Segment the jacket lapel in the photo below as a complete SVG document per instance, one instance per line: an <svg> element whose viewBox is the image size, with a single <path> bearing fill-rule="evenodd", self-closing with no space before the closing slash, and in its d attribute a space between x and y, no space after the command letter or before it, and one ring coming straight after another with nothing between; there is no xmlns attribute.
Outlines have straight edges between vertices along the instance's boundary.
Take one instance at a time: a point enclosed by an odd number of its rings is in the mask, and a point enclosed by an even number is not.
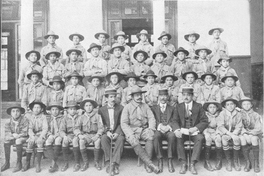
<svg viewBox="0 0 264 176"><path fill-rule="evenodd" d="M114 125L113 130L115 130L117 126L118 116L119 109L117 105L115 105L114 108Z"/></svg>
<svg viewBox="0 0 264 176"><path fill-rule="evenodd" d="M103 112L106 118L105 119L106 125L109 129L110 125L110 120L109 113L106 105L103 110Z"/></svg>
<svg viewBox="0 0 264 176"><path fill-rule="evenodd" d="M180 114L181 124L182 124L181 127L184 127L185 125L185 103L181 103L183 104L180 104L180 108L179 109L180 113L179 116Z"/></svg>
<svg viewBox="0 0 264 176"><path fill-rule="evenodd" d="M171 107L167 104L166 110L165 111L167 114L167 123L169 123L171 117L172 107Z"/></svg>

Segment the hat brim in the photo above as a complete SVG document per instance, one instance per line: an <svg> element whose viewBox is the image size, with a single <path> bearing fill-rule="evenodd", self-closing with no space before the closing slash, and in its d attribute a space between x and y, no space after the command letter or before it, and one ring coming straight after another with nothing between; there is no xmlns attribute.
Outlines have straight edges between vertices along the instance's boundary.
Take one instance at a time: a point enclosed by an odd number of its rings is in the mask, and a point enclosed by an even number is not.
<svg viewBox="0 0 264 176"><path fill-rule="evenodd" d="M61 89L64 89L65 85L64 81L60 80L51 80L53 81L49 81L49 85L51 85L52 86L54 82L59 82L61 85Z"/></svg>
<svg viewBox="0 0 264 176"><path fill-rule="evenodd" d="M230 77L234 79L235 82L238 81L238 77L234 76L226 76L222 78L221 81L222 82L224 83L226 79Z"/></svg>
<svg viewBox="0 0 264 176"><path fill-rule="evenodd" d="M45 111L46 105L41 102L33 102L29 104L29 108L32 110L35 104L39 104L42 108L44 112L44 109Z"/></svg>
<svg viewBox="0 0 264 176"><path fill-rule="evenodd" d="M133 94L141 93L142 94L148 92L146 91L138 91L136 92L132 92L128 95L135 95Z"/></svg>
<svg viewBox="0 0 264 176"><path fill-rule="evenodd" d="M123 75L121 73L117 72L113 72L109 73L107 76L106 74L106 79L109 83L110 81L110 79L112 75L117 75L118 77L118 83L123 79Z"/></svg>
<svg viewBox="0 0 264 176"><path fill-rule="evenodd" d="M74 36L78 36L81 42L82 41L84 40L84 36L80 34L71 34L69 37L69 38L72 42Z"/></svg>
<svg viewBox="0 0 264 176"><path fill-rule="evenodd" d="M216 102L205 102L203 106L203 108L206 112L207 110L209 105L212 104L216 105L218 111L221 111L222 107L220 103Z"/></svg>
<svg viewBox="0 0 264 176"><path fill-rule="evenodd" d="M88 82L93 82L91 81L95 78L98 78L100 81L101 82L105 81L103 80L105 79L101 76L90 76L92 77L88 77L87 81L88 79ZM87 77L86 76L86 78L87 78Z"/></svg>
<svg viewBox="0 0 264 176"><path fill-rule="evenodd" d="M116 39L120 36L122 36L126 39L125 40L129 37L127 35L119 34L121 35L116 35L114 36L114 40L118 40Z"/></svg>
<svg viewBox="0 0 264 176"><path fill-rule="evenodd" d="M155 59L158 54L162 54L165 59L167 56L167 54L163 52L158 52L154 54L153 54L152 58Z"/></svg>
<svg viewBox="0 0 264 176"><path fill-rule="evenodd" d="M150 38L150 34L142 33L137 33L136 36L139 40L141 35L146 35L148 39Z"/></svg>
<svg viewBox="0 0 264 176"><path fill-rule="evenodd" d="M71 49L67 51L66 54L68 57L72 52L76 52L78 54L76 55L81 55L82 52L80 50L76 49Z"/></svg>
<svg viewBox="0 0 264 176"><path fill-rule="evenodd" d="M213 52L209 49L204 48L200 49L195 50L195 54L198 56L199 56L199 52L202 50L205 50L207 53L207 55L211 54Z"/></svg>
<svg viewBox="0 0 264 176"><path fill-rule="evenodd" d="M26 77L30 80L32 75L34 74L38 75L39 79L42 79L43 77L44 76L40 73L30 73L26 75L28 76Z"/></svg>
<svg viewBox="0 0 264 176"><path fill-rule="evenodd" d="M25 113L25 109L20 106L12 106L14 107L9 107L6 111L7 114L10 115L11 115L11 110L15 108L20 109L21 114L24 114Z"/></svg>
<svg viewBox="0 0 264 176"><path fill-rule="evenodd" d="M209 30L208 34L211 35L213 34L214 30L219 30L221 34L224 30L225 29L219 28L214 28L210 30Z"/></svg>
<svg viewBox="0 0 264 176"><path fill-rule="evenodd" d="M168 38L169 41L172 37L170 34L166 34L162 35L157 39L160 40L165 36L169 37Z"/></svg>
<svg viewBox="0 0 264 176"><path fill-rule="evenodd" d="M203 74L201 77L201 80L204 81L205 77L209 75L213 78L213 81L215 81L217 77L215 77L217 76L212 73L205 73L207 74Z"/></svg>
<svg viewBox="0 0 264 176"><path fill-rule="evenodd" d="M44 36L44 39L46 39L50 36L54 36L56 38L54 39L59 39L59 36L55 34L48 34Z"/></svg>
<svg viewBox="0 0 264 176"><path fill-rule="evenodd" d="M144 56L144 62L148 57L148 55L145 51L141 50L140 51L136 51L133 55L134 59L138 60L136 58L139 53L142 53Z"/></svg>
<svg viewBox="0 0 264 176"><path fill-rule="evenodd" d="M45 55L45 57L48 61L49 59L50 54L55 54L58 59L61 55L61 53L56 51L52 51L54 52L50 52Z"/></svg>
<svg viewBox="0 0 264 176"><path fill-rule="evenodd" d="M240 106L241 106L243 102L248 101L252 103L253 106L253 99L241 99L239 102Z"/></svg>
<svg viewBox="0 0 264 176"><path fill-rule="evenodd" d="M80 76L74 76L70 75L65 78L68 80L69 80L73 77L77 77L80 81L82 81L83 77L79 75Z"/></svg>
<svg viewBox="0 0 264 176"><path fill-rule="evenodd" d="M124 46L116 46L112 48L111 47L110 53L113 54L114 49L118 48L122 51L120 52L124 52L125 48Z"/></svg>
<svg viewBox="0 0 264 176"><path fill-rule="evenodd" d="M139 77L137 76L126 76L125 75L124 80L127 81L131 78L133 78L137 81L139 81Z"/></svg>
<svg viewBox="0 0 264 176"><path fill-rule="evenodd" d="M97 40L100 34L106 35L105 36L106 40L107 39L111 36L109 34L105 33L96 33L94 36Z"/></svg>
<svg viewBox="0 0 264 176"><path fill-rule="evenodd" d="M177 81L178 79L176 76L172 75L165 75L167 76L163 76L161 79L161 82L164 83L165 83L165 81L167 77L170 77L174 80L172 81Z"/></svg>
<svg viewBox="0 0 264 176"><path fill-rule="evenodd" d="M217 62L219 65L223 59L224 58L220 58ZM232 59L230 57L229 59L225 59L223 60L228 60L230 64L232 61Z"/></svg>
<svg viewBox="0 0 264 176"><path fill-rule="evenodd" d="M29 57L31 53L35 53L37 56L37 62L40 58L41 57L39 52L37 51L29 51L31 52L27 52L25 55L25 56L28 61L28 57Z"/></svg>
<svg viewBox="0 0 264 176"><path fill-rule="evenodd" d="M98 48L100 51L102 47L100 45L96 45L91 47L87 50L89 53L90 53L93 48Z"/></svg>
<svg viewBox="0 0 264 176"><path fill-rule="evenodd" d="M186 50L178 50L176 51L172 54L176 57L178 56L176 55L180 52L186 53L185 54L187 57L189 54L190 53Z"/></svg>
<svg viewBox="0 0 264 176"><path fill-rule="evenodd" d="M192 34L188 34L184 35L185 40L188 41L190 41L188 39L190 35L194 35L196 38L196 42L200 37L201 36L197 33L190 33Z"/></svg>
<svg viewBox="0 0 264 176"><path fill-rule="evenodd" d="M230 98L227 99L221 102L221 106L224 107L225 107L226 102L228 101L232 101L237 105L235 106L239 107L239 102L237 100Z"/></svg>
<svg viewBox="0 0 264 176"><path fill-rule="evenodd" d="M192 71L188 71L190 72L186 72L182 74L182 77L185 81L186 79L186 75L189 74L193 74L196 81L198 79L198 75L194 72Z"/></svg>
<svg viewBox="0 0 264 176"><path fill-rule="evenodd" d="M47 106L46 110L51 110L52 107L57 107L61 112L64 108L62 106L58 105L49 105L51 106Z"/></svg>
<svg viewBox="0 0 264 176"><path fill-rule="evenodd" d="M68 106L65 106L64 109L69 109L67 108L75 107L77 110L80 109L80 106L76 105L72 105Z"/></svg>
<svg viewBox="0 0 264 176"><path fill-rule="evenodd" d="M85 100L81 102L80 107L82 109L84 109L85 104L88 102L92 103L94 108L95 108L99 105L96 103L96 101L89 99L90 100Z"/></svg>
<svg viewBox="0 0 264 176"><path fill-rule="evenodd" d="M145 78L145 79L150 76L154 77L156 80L157 76L158 75L152 74L148 74L150 75L144 75L143 78Z"/></svg>

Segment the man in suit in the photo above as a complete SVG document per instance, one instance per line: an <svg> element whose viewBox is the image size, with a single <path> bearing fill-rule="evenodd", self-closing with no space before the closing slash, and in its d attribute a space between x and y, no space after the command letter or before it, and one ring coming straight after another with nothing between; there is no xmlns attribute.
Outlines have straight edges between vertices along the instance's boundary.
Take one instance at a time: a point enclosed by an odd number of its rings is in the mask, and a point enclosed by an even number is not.
<svg viewBox="0 0 264 176"><path fill-rule="evenodd" d="M123 106L115 103L115 100L117 95L117 91L114 89L109 89L105 91L105 96L107 103L107 104L99 109L98 113L101 115L104 127L105 127L105 134L102 136L101 141L102 148L104 151L105 156L105 160L107 164L106 171L107 173L111 172L111 175L115 175L119 174L119 167L120 161L123 151L124 143L125 139L122 129L121 131L120 121L121 115L123 108ZM110 154L110 150L112 150L111 143L111 137L114 142L115 140L115 145L114 150L111 157ZM114 158L113 159L110 164L110 157Z"/></svg>
<svg viewBox="0 0 264 176"><path fill-rule="evenodd" d="M174 172L175 170L172 161L174 152L176 145L176 137L173 131L175 131L176 127L176 122L174 116L175 112L174 111L174 107L170 106L168 103L169 96L168 94L168 90L166 89L163 89L159 90L159 104L152 107L152 110L154 114L156 120L157 128L154 135L154 148L156 155L158 159L158 166L161 172L163 171L163 157L162 144L162 140L165 139L168 141L168 169L170 173Z"/></svg>
<svg viewBox="0 0 264 176"><path fill-rule="evenodd" d="M189 170L190 170L192 174L196 175L198 174L196 170L195 165L198 161L202 148L204 137L202 133L204 130L208 125L208 118L205 114L205 112L203 109L202 105L193 101L193 88L187 87L183 87L182 92L184 102L180 103L176 108L175 112L176 124L176 129L174 132L177 138L177 149L178 157L181 162L181 169L179 173L181 174L185 174L187 172L187 168L185 152L184 147L184 141L188 140L190 134L190 138L194 143L193 152L191 158L191 162ZM187 129L187 135L185 131L183 135L183 128Z"/></svg>

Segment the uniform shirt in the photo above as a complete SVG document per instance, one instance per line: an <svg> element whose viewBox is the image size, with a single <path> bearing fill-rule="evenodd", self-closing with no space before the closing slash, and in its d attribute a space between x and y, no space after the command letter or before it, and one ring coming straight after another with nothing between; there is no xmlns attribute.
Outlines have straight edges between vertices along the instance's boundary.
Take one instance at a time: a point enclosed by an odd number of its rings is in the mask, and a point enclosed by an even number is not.
<svg viewBox="0 0 264 176"><path fill-rule="evenodd" d="M54 64L53 66L50 61L49 63L48 61L48 63L43 69L43 80L42 78L43 83L47 86L49 86L49 81L51 81L52 80L54 76L59 76L63 78L64 78L65 70L64 65L60 63L57 60Z"/></svg>
<svg viewBox="0 0 264 176"><path fill-rule="evenodd" d="M135 76L142 76L146 74L150 69L151 68L147 65L143 63L135 62L137 63L133 63L135 64L131 66L131 72L133 72L137 75Z"/></svg>
<svg viewBox="0 0 264 176"><path fill-rule="evenodd" d="M28 118L29 122L28 130L28 134L31 138L32 137L36 135L40 135L43 138L45 138L48 131L48 124L46 116L42 113L38 114L39 115L35 115L32 113L30 114L26 114L26 118Z"/></svg>
<svg viewBox="0 0 264 176"><path fill-rule="evenodd" d="M204 104L205 102L212 101L217 101L219 104L221 100L220 97L220 90L219 86L213 84L209 86L205 84L201 86L201 103Z"/></svg>
<svg viewBox="0 0 264 176"><path fill-rule="evenodd" d="M154 72L158 79L158 80L162 79L160 78L164 76L169 72L170 67L167 65L164 64L166 63L156 63L158 62L154 63L151 67L151 70Z"/></svg>
<svg viewBox="0 0 264 176"><path fill-rule="evenodd" d="M73 45L72 49L73 48L77 49L81 51L81 54L78 58L79 61L85 63L87 60L87 53L85 48L79 43L80 44L74 45Z"/></svg>
<svg viewBox="0 0 264 176"><path fill-rule="evenodd" d="M46 57L45 59L46 54L50 52L52 49L52 51L56 51L60 53L61 55L59 59L60 61L63 57L63 53L62 49L55 44L52 45L48 43L47 45L42 48L40 54L41 54L40 65L43 67L48 63Z"/></svg>
<svg viewBox="0 0 264 176"><path fill-rule="evenodd" d="M241 100L242 97L244 97L244 93L242 89L241 88L236 86L230 87L224 86L226 87L221 88L220 91L221 102L226 99L228 98L232 98L238 100L238 101Z"/></svg>
<svg viewBox="0 0 264 176"><path fill-rule="evenodd" d="M215 72L214 68L209 60L205 59L205 60L200 58L196 61L198 62L194 62L192 68L193 71L198 74L198 78L202 78L200 77L207 72L215 73L213 72Z"/></svg>
<svg viewBox="0 0 264 176"><path fill-rule="evenodd" d="M84 75L87 76L92 76L96 71L100 71L102 76L106 76L107 74L107 62L103 59L100 57L94 58L96 57L93 57L87 61L84 66Z"/></svg>
<svg viewBox="0 0 264 176"><path fill-rule="evenodd" d="M241 131L243 126L242 119L242 114L236 110L235 110L232 112L229 111L225 109L223 109L220 113L217 119L217 127L218 133L222 134L226 134L228 131L236 135L239 135Z"/></svg>
<svg viewBox="0 0 264 176"><path fill-rule="evenodd" d="M129 63L128 61L121 57L119 58L114 57L116 56L112 56L110 60L108 62L108 73L114 72L118 72L122 74L128 74L130 72L130 68Z"/></svg>
<svg viewBox="0 0 264 176"><path fill-rule="evenodd" d="M148 52L148 56L149 56L147 60L145 60L145 62L147 65L151 65L151 64L153 61L152 56L154 52L153 49L153 47L148 41L144 42L140 41L139 43L135 45L133 50L133 54L137 51L142 50L146 52L147 54ZM132 59L132 63L135 64L137 62L133 57Z"/></svg>
<svg viewBox="0 0 264 176"><path fill-rule="evenodd" d="M160 45L156 47L155 51L162 51L166 53L167 54L167 58L165 58L165 61L166 65L170 66L171 65L174 58L174 55L173 54L176 50L173 44L169 43L168 42L165 46L162 42Z"/></svg>
<svg viewBox="0 0 264 176"><path fill-rule="evenodd" d="M97 102L98 106L102 106L103 99L105 90L104 86L100 85L97 87L96 87L91 84L89 84L87 88L87 98L89 98Z"/></svg>
<svg viewBox="0 0 264 176"><path fill-rule="evenodd" d="M222 52L223 52L227 55L229 55L228 48L226 42L222 41L219 37L219 39L214 39L209 43L208 48L213 52L209 55L209 59L210 57L211 59L212 64L217 64L217 62L220 58Z"/></svg>
<svg viewBox="0 0 264 176"><path fill-rule="evenodd" d="M159 85L154 83L155 84L149 85L151 84L146 84L142 89L142 91L146 91L148 92L144 93L144 98L146 103L150 106L156 105L158 101L159 89Z"/></svg>
<svg viewBox="0 0 264 176"><path fill-rule="evenodd" d="M64 93L62 89L61 89L57 91L52 88L49 88L48 91L48 106L49 106L51 102L60 102L61 104L62 107Z"/></svg>
<svg viewBox="0 0 264 176"><path fill-rule="evenodd" d="M217 112L214 114L212 114L207 111L205 113L208 118L209 125L208 126L209 129L213 129L216 130L217 126L217 117L219 116L219 112Z"/></svg>
<svg viewBox="0 0 264 176"><path fill-rule="evenodd" d="M132 96L130 94L132 90L135 86L137 87L139 86L135 85L133 86L129 86L124 89L123 92L121 104L123 106L127 105L132 99Z"/></svg>
<svg viewBox="0 0 264 176"><path fill-rule="evenodd" d="M224 83L221 82L221 80L227 73L231 73L235 76L238 76L236 72L233 68L230 67L224 68L222 65L215 73L217 77L217 83L221 85L219 86L222 86L223 88L224 84ZM236 85L240 87L241 85L239 79L236 83Z"/></svg>
<svg viewBox="0 0 264 176"><path fill-rule="evenodd" d="M262 133L262 125L261 121L262 117L257 113L253 111L253 109L249 110L251 111L246 111L242 109L241 111L242 117L243 128L241 134L248 133L252 135L258 135Z"/></svg>
<svg viewBox="0 0 264 176"><path fill-rule="evenodd" d="M195 54L195 52L196 50L202 47L200 46L202 45L197 44L196 42L194 43L188 42L184 48L189 52L189 55L187 57L193 60L197 58L194 58L198 56Z"/></svg>
<svg viewBox="0 0 264 176"><path fill-rule="evenodd" d="M76 71L77 72L82 76L83 76L83 63L78 61L74 62L70 62L65 64L65 77L69 76L70 74Z"/></svg>
<svg viewBox="0 0 264 176"><path fill-rule="evenodd" d="M60 125L62 121L63 117L63 115L59 115L56 117L52 115L51 116L47 118L48 124L48 129L47 136L52 135L57 136L55 137L59 136L59 131Z"/></svg>
<svg viewBox="0 0 264 176"><path fill-rule="evenodd" d="M167 89L168 91L168 97L169 95L168 103L169 105L174 107L176 106L178 101L179 87L173 86L175 85L170 86L170 87L165 84L164 84L160 87L163 89Z"/></svg>
<svg viewBox="0 0 264 176"><path fill-rule="evenodd" d="M122 46L124 46L125 50L121 53L121 57L126 60L129 61L130 64L130 61L133 56L132 55L132 51L130 47L125 43L123 43Z"/></svg>
<svg viewBox="0 0 264 176"><path fill-rule="evenodd" d="M183 84L182 84L179 89L178 99L178 103L182 103L183 102L182 93L182 88L185 87L192 87L194 89L193 100L197 102L198 103L202 102L201 101L201 89L200 85L195 83L194 84L190 84L187 83Z"/></svg>
<svg viewBox="0 0 264 176"><path fill-rule="evenodd" d="M101 49L99 53L99 56L105 60L109 60L110 56L110 53L111 47L105 43L101 44L103 43L98 42L97 44L101 46Z"/></svg>
<svg viewBox="0 0 264 176"><path fill-rule="evenodd" d="M119 83L116 85L111 84L107 86L106 85L106 89L115 89L117 93L115 101L116 104L120 104L123 96L123 89L120 85ZM107 102L105 98L105 95L103 98L103 104L102 104L103 106L107 104Z"/></svg>
<svg viewBox="0 0 264 176"><path fill-rule="evenodd" d="M27 137L28 135L28 126L29 122L28 119L23 116L20 116L18 120L15 121L12 116L9 121L5 125L5 136L6 138L11 137L15 133L19 135L19 137Z"/></svg>
<svg viewBox="0 0 264 176"><path fill-rule="evenodd" d="M46 86L45 86L41 83L39 82L36 84L31 83L27 85L26 86L23 91L21 102L21 106L25 109L27 109L28 105L34 101L40 101L46 105L47 105L47 91Z"/></svg>
<svg viewBox="0 0 264 176"><path fill-rule="evenodd" d="M65 91L63 99L63 107L67 107L66 106L69 101L73 101L79 103L86 97L86 90L84 86L79 85L73 86L75 85L70 85L65 88Z"/></svg>
<svg viewBox="0 0 264 176"><path fill-rule="evenodd" d="M191 61L185 59L182 61L181 61L178 59L174 61L171 66L171 70L170 68L171 71L176 77L181 78L181 75L187 71L190 70L192 70L192 64L193 66L192 62L189 62Z"/></svg>
<svg viewBox="0 0 264 176"><path fill-rule="evenodd" d="M59 132L61 137L63 138L63 137L68 135L69 134L74 134L74 129L75 131L78 127L78 124L77 124L80 117L76 114L77 115L72 116L69 114L67 114L62 120L60 124L60 132Z"/></svg>
<svg viewBox="0 0 264 176"><path fill-rule="evenodd" d="M42 71L43 71L41 66L37 64L34 64L30 62L28 62L28 63L25 67L21 69L21 71L19 75L18 82L19 85L22 86L25 84L30 84L31 82L31 80L27 78L27 74L31 73L31 71L36 70L40 73L42 73Z"/></svg>

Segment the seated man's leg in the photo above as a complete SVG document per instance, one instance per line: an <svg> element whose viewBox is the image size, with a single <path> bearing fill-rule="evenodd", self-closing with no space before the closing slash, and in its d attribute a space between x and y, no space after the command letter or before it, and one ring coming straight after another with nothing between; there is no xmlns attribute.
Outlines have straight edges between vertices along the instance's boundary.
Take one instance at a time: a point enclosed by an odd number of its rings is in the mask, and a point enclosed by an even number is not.
<svg viewBox="0 0 264 176"><path fill-rule="evenodd" d="M110 159L110 151L111 147L110 144L110 138L105 134L103 135L102 135L101 139L101 143L103 151L104 151L105 161L107 164L107 165L110 163L108 163Z"/></svg>
<svg viewBox="0 0 264 176"><path fill-rule="evenodd" d="M153 145L154 143L154 150L156 154L157 159L159 160L163 159L162 150L162 136L163 136L161 132L159 131L155 131L154 136Z"/></svg>
<svg viewBox="0 0 264 176"><path fill-rule="evenodd" d="M167 134L166 132L166 136L168 143L168 168L169 172L171 173L175 171L172 160L173 160L174 152L175 154L176 142L176 137L174 133L172 132L168 132Z"/></svg>
<svg viewBox="0 0 264 176"><path fill-rule="evenodd" d="M222 141L224 153L227 161L226 170L228 171L232 171L232 168L231 155L229 148L229 140L231 140L231 137L227 135L223 135L222 137Z"/></svg>
<svg viewBox="0 0 264 176"><path fill-rule="evenodd" d="M154 131L148 128L147 128L143 130L140 137L142 139L147 142L145 144L145 149L148 154L149 158L152 159L153 151L154 147L153 143L154 135Z"/></svg>
<svg viewBox="0 0 264 176"><path fill-rule="evenodd" d="M124 147L125 137L123 135L119 135L115 141L115 146L113 152L113 162L119 165L120 164L120 160L123 152Z"/></svg>
<svg viewBox="0 0 264 176"><path fill-rule="evenodd" d="M199 134L191 137L194 143L193 151L192 153L191 162L194 163L198 162L202 148L203 143L204 139L204 138L203 134Z"/></svg>
<svg viewBox="0 0 264 176"><path fill-rule="evenodd" d="M2 172L8 169L9 167L10 169L10 158L11 150L11 146L14 142L14 140L12 139L8 139L6 138L4 142L4 146L5 158L5 162L1 168L1 172Z"/></svg>

